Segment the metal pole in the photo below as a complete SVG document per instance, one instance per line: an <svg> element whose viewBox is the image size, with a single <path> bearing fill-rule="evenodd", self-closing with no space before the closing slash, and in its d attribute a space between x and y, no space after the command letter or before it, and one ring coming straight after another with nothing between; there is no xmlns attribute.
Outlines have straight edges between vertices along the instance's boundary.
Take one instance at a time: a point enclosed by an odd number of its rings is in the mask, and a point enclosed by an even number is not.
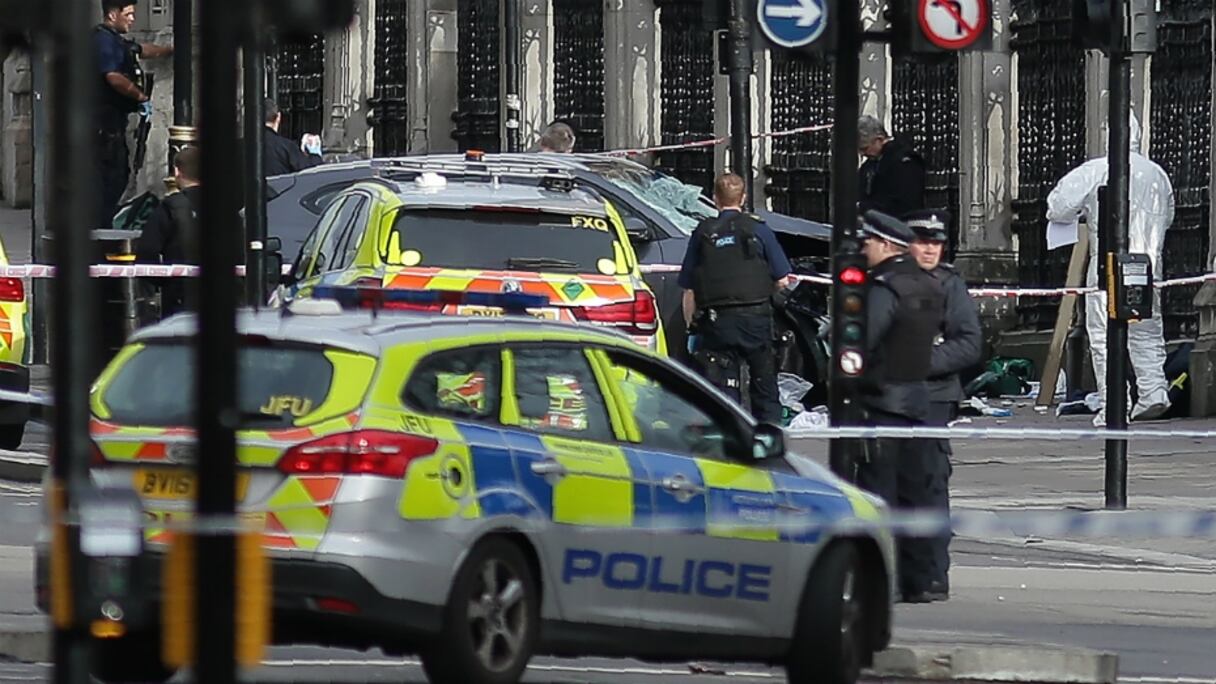
<svg viewBox="0 0 1216 684"><path fill-rule="evenodd" d="M832 305L835 310L840 302L836 280L839 271L837 259L841 253L845 237L856 232L859 191L857 154L858 144L857 123L860 111L859 93L861 36L859 2L838 2L838 48L834 66L834 125L832 136L832 213L833 229L830 246L833 257L833 272ZM833 363L829 388L829 407L832 426L857 425L860 421L858 407L846 394L841 369ZM855 472L857 441L833 439L830 445L829 461L832 470L839 476L852 480ZM837 350L841 346L839 325L832 325L832 347ZM842 317L834 315L832 320L840 321Z"/></svg>
<svg viewBox="0 0 1216 684"><path fill-rule="evenodd" d="M506 147L508 152L517 153L522 151L520 134L521 104L521 85L520 64L521 60L520 15L519 0L502 0L504 29L503 34L505 94L506 119L505 123L506 133Z"/></svg>
<svg viewBox="0 0 1216 684"><path fill-rule="evenodd" d="M752 162L751 76L753 69L753 57L751 41L752 31L749 16L749 0L731 0L728 25L729 51L728 57L729 79L730 124L732 171L744 179L747 209L753 209L754 185Z"/></svg>
<svg viewBox="0 0 1216 684"><path fill-rule="evenodd" d="M192 0L178 0L174 3L173 28L174 50L173 68L174 72L174 106L173 121L175 126L191 126L194 120L193 37L193 29L194 17Z"/></svg>
<svg viewBox="0 0 1216 684"><path fill-rule="evenodd" d="M201 271L199 288L208 295L200 298L197 344L197 417L199 453L208 455L199 461L197 508L199 523L230 521L235 509L235 429L240 419L236 410L237 380L235 314L238 291L234 270L236 254L230 239L201 240ZM241 193L237 176L230 171L240 165L236 119L239 24L249 18L240 0L209 0L200 6L200 35L202 47L200 100L201 182L200 232L204 235L221 236L231 234L231 226L238 224ZM201 533L196 540L196 681L220 684L236 682L234 624L235 602L235 539L230 532Z"/></svg>
<svg viewBox="0 0 1216 684"><path fill-rule="evenodd" d="M174 172L174 159L181 149L197 141L197 132L194 128L193 27L194 21L193 0L177 0L174 4L173 25L174 47L173 65L174 75L174 97L173 126L170 127L167 166L167 177L166 184L175 191Z"/></svg>
<svg viewBox="0 0 1216 684"><path fill-rule="evenodd" d="M55 370L53 394L55 408L51 503L54 526L51 570L69 573L70 596L52 595L52 615L55 631L53 642L55 666L54 681L60 684L89 682L89 636L76 607L85 590L83 560L79 552L79 529L68 527L63 521L74 500L89 489L89 418L88 395L95 356L93 341L87 336L67 332L98 330L96 283L89 278L88 266L91 252L91 230L97 218L95 201L49 201L48 226L55 238L53 248L57 274L53 284L51 360ZM96 187L95 101L90 95L97 88L92 50L80 48L89 44L94 5L73 0L55 0L54 7L55 26L46 45L51 59L48 97L51 126L48 176L52 187L51 197L69 198L84 189Z"/></svg>
<svg viewBox="0 0 1216 684"><path fill-rule="evenodd" d="M36 39L31 47L31 70L33 94L32 113L33 157L34 176L31 245L31 255L34 263L49 263L50 259L48 247L48 210L52 197L49 187L48 156L50 151L49 118L46 101L49 64L43 42ZM49 344L48 307L50 300L50 284L43 279L29 281L33 289L32 312L32 342L33 346L32 363L49 363Z"/></svg>
<svg viewBox="0 0 1216 684"><path fill-rule="evenodd" d="M245 174L244 202L245 210L245 256L247 268L245 283L246 300L249 306L256 307L266 304L264 246L267 236L264 144L265 126L265 89L266 63L263 40L257 27L248 34L243 54L244 78L244 112ZM252 10L256 16L251 26L262 27L260 5L255 4Z"/></svg>
<svg viewBox="0 0 1216 684"><path fill-rule="evenodd" d="M1124 19L1126 15L1126 0L1116 0L1111 3L1112 23L1109 76L1108 215L1103 217L1103 229L1108 232L1107 249L1116 256L1127 255L1128 246L1130 152L1129 129L1131 66L1124 40ZM1127 357L1128 321L1107 318L1107 373L1106 410L1107 428L1113 430L1127 430L1127 412L1128 362ZM1125 509L1127 505L1127 443L1123 440L1107 440L1105 447L1105 504L1108 509ZM1109 270L1119 267L1102 253L1108 267L1107 281L1114 275Z"/></svg>

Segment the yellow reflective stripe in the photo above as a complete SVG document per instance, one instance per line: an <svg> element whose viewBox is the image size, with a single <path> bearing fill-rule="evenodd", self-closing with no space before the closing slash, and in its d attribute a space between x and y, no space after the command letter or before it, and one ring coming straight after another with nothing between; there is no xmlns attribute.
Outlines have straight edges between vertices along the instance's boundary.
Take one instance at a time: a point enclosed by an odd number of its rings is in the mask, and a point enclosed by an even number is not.
<svg viewBox="0 0 1216 684"><path fill-rule="evenodd" d="M331 385L323 402L309 415L294 424L298 427L305 427L318 424L339 415L347 414L358 409L363 400L367 388L370 383L376 367L376 361L372 356L335 350L327 350L323 353L333 366Z"/></svg>
<svg viewBox="0 0 1216 684"><path fill-rule="evenodd" d="M605 199L605 211L614 228L616 235L616 246L620 248L617 253L618 272L624 272L635 273L637 269L637 259L626 231L623 220L611 201Z"/></svg>
<svg viewBox="0 0 1216 684"><path fill-rule="evenodd" d="M520 426L521 417L516 390L514 357L509 349L503 348L501 353L502 379L500 417L500 422L506 426Z"/></svg>
<svg viewBox="0 0 1216 684"><path fill-rule="evenodd" d="M852 506L854 515L861 520L872 521L878 520L881 516L878 510L862 491L856 487L845 483L841 483L840 488Z"/></svg>
<svg viewBox="0 0 1216 684"><path fill-rule="evenodd" d="M266 510L276 517L290 536L297 547L306 550L316 550L328 526L329 518L319 507L297 477L289 477L267 501Z"/></svg>
<svg viewBox="0 0 1216 684"><path fill-rule="evenodd" d="M618 383L613 381L610 363L600 350L586 349L585 353L598 383L606 400L606 404L615 438L623 441L640 442L640 433L635 423L632 411L628 410L627 404L623 401Z"/></svg>
<svg viewBox="0 0 1216 684"><path fill-rule="evenodd" d="M706 486L710 491L711 507L707 524L707 535L714 537L745 539L763 541L778 541L780 537L773 519L767 524L750 521L742 516L712 509L712 490L732 490L738 492L750 492L775 496L775 487L770 474L766 471L744 465L705 459L695 459ZM757 506L764 509L766 515L772 516L775 511L773 505ZM730 519L723 520L727 515L731 515Z"/></svg>
<svg viewBox="0 0 1216 684"><path fill-rule="evenodd" d="M467 271L459 270L442 270L431 278L426 285L425 289L430 290L450 290L463 291L467 289L477 276Z"/></svg>
<svg viewBox="0 0 1216 684"><path fill-rule="evenodd" d="M107 460L114 461L134 461L143 445L143 442L133 441L98 441L98 447Z"/></svg>
<svg viewBox="0 0 1216 684"><path fill-rule="evenodd" d="M145 345L139 343L124 346L115 357L106 367L94 384L90 396L90 405L92 413L100 419L106 420L111 417L111 412L104 402L102 396L105 390L119 370L136 354L144 349Z"/></svg>
<svg viewBox="0 0 1216 684"><path fill-rule="evenodd" d="M467 444L456 441L442 443L439 450L434 456L413 460L408 471L399 508L400 517L411 520L433 520L457 517L471 519L480 517L481 511L476 495L476 487L470 451Z"/></svg>
<svg viewBox="0 0 1216 684"><path fill-rule="evenodd" d="M567 473L553 487L553 517L555 522L593 527L632 527L634 506L632 472L623 450L619 447L548 435L539 438L551 457L566 467Z"/></svg>

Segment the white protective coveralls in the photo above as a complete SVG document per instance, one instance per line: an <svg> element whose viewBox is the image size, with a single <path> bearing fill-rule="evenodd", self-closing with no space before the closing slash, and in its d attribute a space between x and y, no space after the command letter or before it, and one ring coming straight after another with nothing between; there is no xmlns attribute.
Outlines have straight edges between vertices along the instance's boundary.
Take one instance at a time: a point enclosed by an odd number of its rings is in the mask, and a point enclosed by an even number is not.
<svg viewBox="0 0 1216 684"><path fill-rule="evenodd" d="M1133 114L1130 121L1129 252L1147 254L1152 261L1155 283L1163 279L1162 254L1166 231L1173 222L1175 207L1172 184L1164 170L1139 152L1141 132L1139 123ZM1130 361L1135 371L1138 399L1131 416L1133 420L1148 420L1164 414L1169 408L1168 385L1163 368L1166 356L1161 311L1160 290L1153 292L1153 314L1152 319L1129 323L1128 344ZM1108 182L1108 157L1087 161L1060 180L1047 199L1047 217L1049 221L1069 222L1082 218L1086 220L1089 233L1089 257L1086 285L1098 286L1098 242L1099 232L1098 189ZM1086 295L1086 324L1094 372L1103 406L1094 424L1105 423L1106 377L1106 357L1107 294L1103 291Z"/></svg>

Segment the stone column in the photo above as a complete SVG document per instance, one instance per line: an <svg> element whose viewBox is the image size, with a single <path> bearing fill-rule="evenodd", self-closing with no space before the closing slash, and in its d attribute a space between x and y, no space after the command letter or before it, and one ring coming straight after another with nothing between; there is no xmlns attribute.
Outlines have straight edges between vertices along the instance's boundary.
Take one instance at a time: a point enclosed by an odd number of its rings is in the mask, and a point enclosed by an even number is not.
<svg viewBox="0 0 1216 684"><path fill-rule="evenodd" d="M863 45L860 58L860 110L862 114L878 117L890 128L890 77L891 61L888 45L880 43L868 42ZM862 25L864 30L880 31L889 27L882 15L885 0L864 0L861 9Z"/></svg>
<svg viewBox="0 0 1216 684"><path fill-rule="evenodd" d="M1086 141L1087 157L1092 158L1104 156L1107 152L1109 104L1109 59L1099 51L1087 51L1086 66L1087 94L1087 122ZM1147 150L1150 122L1149 112L1151 84L1149 73L1149 60L1144 54L1132 57L1131 98L1131 111L1141 125L1141 149Z"/></svg>
<svg viewBox="0 0 1216 684"><path fill-rule="evenodd" d="M412 64L418 65L406 73L410 85L407 97L410 128L409 153L416 154L455 152L458 146L451 136L453 125L451 117L457 106L457 15L456 0L427 0L410 3L407 20L409 49Z"/></svg>
<svg viewBox="0 0 1216 684"><path fill-rule="evenodd" d="M521 14L521 124L520 137L522 149L526 150L535 144L544 128L552 121L555 115L554 92L554 32L552 0L518 0L522 3ZM505 125L506 120L504 108L503 121Z"/></svg>
<svg viewBox="0 0 1216 684"><path fill-rule="evenodd" d="M0 195L7 206L14 208L25 208L31 205L33 190L33 155L32 132L33 96L31 64L29 53L22 49L13 49L3 61L3 74L0 80L0 163Z"/></svg>
<svg viewBox="0 0 1216 684"><path fill-rule="evenodd" d="M661 107L658 95L660 91L660 46L657 12L653 0L605 0L604 21L605 148L610 149L634 148L657 145L660 139Z"/></svg>
<svg viewBox="0 0 1216 684"><path fill-rule="evenodd" d="M1009 45L1010 0L995 0L994 5L994 50L965 53L960 57L960 196L958 252L954 262L970 284L1017 284L1017 259L1012 240L1011 177L1013 166L1011 139L1016 111L1012 91L1012 57ZM1013 322L1014 300L989 298L978 301L989 330L1002 328Z"/></svg>
<svg viewBox="0 0 1216 684"><path fill-rule="evenodd" d="M1216 211L1210 211L1209 250L1207 257L1210 270L1216 271ZM1211 108L1211 130L1216 130L1216 83L1213 83ZM1216 174L1213 174L1210 183L1210 194L1209 207L1216 208ZM1210 32L1213 39L1213 50L1214 60L1216 60L1216 12L1214 12L1212 20L1213 26ZM1211 168L1216 169L1216 142L1211 146ZM1216 72L1216 64L1213 64L1213 71Z"/></svg>
<svg viewBox="0 0 1216 684"><path fill-rule="evenodd" d="M352 24L342 31L326 35L324 83L324 107L327 117L322 135L324 149L329 152L354 152L370 154L370 137L366 117L366 102L372 91L373 85L375 30L375 0L360 0L356 4L356 15Z"/></svg>

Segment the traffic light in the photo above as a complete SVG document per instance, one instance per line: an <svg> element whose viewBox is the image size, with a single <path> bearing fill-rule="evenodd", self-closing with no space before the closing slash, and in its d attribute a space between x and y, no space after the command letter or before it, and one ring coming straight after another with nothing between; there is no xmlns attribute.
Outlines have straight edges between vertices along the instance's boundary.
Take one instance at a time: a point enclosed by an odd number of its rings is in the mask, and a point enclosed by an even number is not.
<svg viewBox="0 0 1216 684"><path fill-rule="evenodd" d="M1113 33L1114 2L1125 1L1126 20L1123 35L1123 48L1129 54L1149 54L1156 50L1157 41L1156 24L1156 0L1072 0L1072 38L1077 46L1086 49L1097 49L1108 53L1112 47Z"/></svg>
<svg viewBox="0 0 1216 684"><path fill-rule="evenodd" d="M868 278L865 258L858 250L846 248L837 255L833 262L835 273L835 291L832 304L832 317L833 329L831 342L833 359L832 379L841 384L841 389L860 380L866 371L867 361L866 347L867 327L866 291Z"/></svg>
<svg viewBox="0 0 1216 684"><path fill-rule="evenodd" d="M264 16L269 17L272 24L284 37L305 36L346 27L353 21L356 13L354 0L261 0L264 4Z"/></svg>
<svg viewBox="0 0 1216 684"><path fill-rule="evenodd" d="M897 56L941 54L973 50L991 50L993 46L992 8L989 0L889 0L884 15L891 27L892 51Z"/></svg>

